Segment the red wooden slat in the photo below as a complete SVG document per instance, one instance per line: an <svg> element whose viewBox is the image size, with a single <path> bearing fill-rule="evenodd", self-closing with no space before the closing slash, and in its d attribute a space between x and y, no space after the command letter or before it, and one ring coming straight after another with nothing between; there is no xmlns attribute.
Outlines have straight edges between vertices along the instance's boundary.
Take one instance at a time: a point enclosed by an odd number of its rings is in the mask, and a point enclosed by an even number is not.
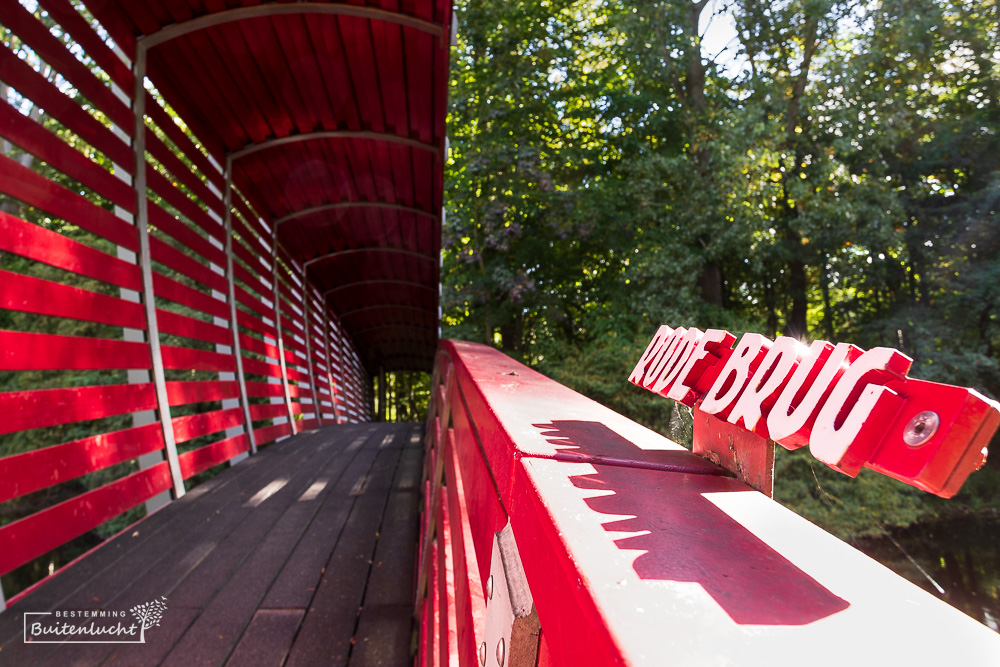
<svg viewBox="0 0 1000 667"><path fill-rule="evenodd" d="M276 364L262 362L254 359L244 358L242 363L245 374L261 375L278 378L282 377L280 366Z"/></svg>
<svg viewBox="0 0 1000 667"><path fill-rule="evenodd" d="M82 476L163 448L162 433L159 422L98 435L67 443L48 447L0 459L0 503L32 492Z"/></svg>
<svg viewBox="0 0 1000 667"><path fill-rule="evenodd" d="M113 52L90 26L80 13L75 10L68 0L40 0L40 4L71 36L123 91L131 91L134 84L134 77L131 71L119 57Z"/></svg>
<svg viewBox="0 0 1000 667"><path fill-rule="evenodd" d="M15 0L0 0L0 11L2 11L4 25L25 41L42 59L51 65L116 124L126 132L131 134L133 121L132 111L120 100L82 63L71 54L66 47L23 7ZM19 91L31 98L31 91Z"/></svg>
<svg viewBox="0 0 1000 667"><path fill-rule="evenodd" d="M103 339L17 332L0 330L0 370L56 370L79 369L147 369L151 367L149 348L147 344Z"/></svg>
<svg viewBox="0 0 1000 667"><path fill-rule="evenodd" d="M289 381L308 383L310 377L305 373L303 373L294 368L286 367L286 374Z"/></svg>
<svg viewBox="0 0 1000 667"><path fill-rule="evenodd" d="M247 394L251 397L284 397L284 391L281 384L275 384L259 382L246 381Z"/></svg>
<svg viewBox="0 0 1000 667"><path fill-rule="evenodd" d="M267 404L263 405L259 404L251 405L250 410L251 419L255 421L277 417L287 416L287 408L285 404L281 403L277 404Z"/></svg>
<svg viewBox="0 0 1000 667"><path fill-rule="evenodd" d="M199 291L154 271L153 276L154 291L156 295L182 305L199 310L205 313L225 319L229 317L229 309L226 303L210 295Z"/></svg>
<svg viewBox="0 0 1000 667"><path fill-rule="evenodd" d="M152 165L147 163L146 175L148 187L158 194L169 204L199 227L220 241L224 241L225 235L223 226L214 220L191 199L174 185Z"/></svg>
<svg viewBox="0 0 1000 667"><path fill-rule="evenodd" d="M281 322L282 326L290 333L298 336L303 339L305 334L301 322L301 316L285 306L283 302ZM289 346L297 350L304 352L304 345L297 342L290 338Z"/></svg>
<svg viewBox="0 0 1000 667"><path fill-rule="evenodd" d="M43 315L77 319L139 329L146 329L144 311L140 304L66 285L6 271L0 270L0 308Z"/></svg>
<svg viewBox="0 0 1000 667"><path fill-rule="evenodd" d="M269 301L273 302L273 290L259 277L259 274L251 272L240 262L233 262L234 278L248 289L251 290L261 297ZM269 310L273 311L273 307Z"/></svg>
<svg viewBox="0 0 1000 667"><path fill-rule="evenodd" d="M264 356L276 359L279 357L277 345L266 342L260 339L254 338L242 333L240 335L240 344L243 349L255 352Z"/></svg>
<svg viewBox="0 0 1000 667"><path fill-rule="evenodd" d="M156 408L155 394L152 384L127 384L38 390L0 393L0 414L5 415L0 422L0 433L11 433L25 430L94 419Z"/></svg>
<svg viewBox="0 0 1000 667"><path fill-rule="evenodd" d="M303 301L300 289L297 285L293 284L289 275L283 270L279 272L279 292L286 301L293 304L297 307L301 308ZM290 266L286 261L285 267Z"/></svg>
<svg viewBox="0 0 1000 667"><path fill-rule="evenodd" d="M205 435L218 432L242 423L242 408L233 408L186 416L176 417L171 420L173 426L176 442L181 443Z"/></svg>
<svg viewBox="0 0 1000 667"><path fill-rule="evenodd" d="M223 462L233 458L249 450L248 440L245 434L240 434L199 448L179 455L179 460L182 477L186 479Z"/></svg>
<svg viewBox="0 0 1000 667"><path fill-rule="evenodd" d="M200 180L196 174L191 172L187 165L147 126L145 132L147 149L155 159L161 163L176 179L186 186L193 195L198 198L211 209L217 211L222 211L224 205L223 201Z"/></svg>
<svg viewBox="0 0 1000 667"><path fill-rule="evenodd" d="M287 435L291 435L291 426L287 423L270 426L254 430L255 440L258 445L265 444Z"/></svg>
<svg viewBox="0 0 1000 667"><path fill-rule="evenodd" d="M190 256L159 239L150 237L150 246L152 259L165 265L204 285L223 293L229 288L225 276L219 274Z"/></svg>
<svg viewBox="0 0 1000 667"><path fill-rule="evenodd" d="M168 369L199 370L224 372L236 370L235 358L231 355L183 347L168 346L164 345L161 349L164 367Z"/></svg>
<svg viewBox="0 0 1000 667"><path fill-rule="evenodd" d="M258 255L246 247L239 238L233 238L233 253L246 264L248 268L264 276L269 276L271 270L264 258Z"/></svg>
<svg viewBox="0 0 1000 667"><path fill-rule="evenodd" d="M0 191L51 214L55 217L63 219L133 251L138 250L138 235L135 227L89 201L80 195L57 184L10 158L0 155L0 173L4 174L0 181Z"/></svg>
<svg viewBox="0 0 1000 667"><path fill-rule="evenodd" d="M55 168L130 212L135 212L136 202L134 191L130 186L63 141L59 137L45 129L41 124L22 115L9 104L4 103L0 105L0 135Z"/></svg>
<svg viewBox="0 0 1000 667"><path fill-rule="evenodd" d="M232 201L239 215L248 226L259 236L270 240L272 235L270 231L263 226L259 219L258 215L251 207L240 191L234 186Z"/></svg>
<svg viewBox="0 0 1000 667"><path fill-rule="evenodd" d="M26 95L49 115L55 118L85 141L109 157L130 175L134 170L134 154L130 146L113 133L77 103L59 90L56 86L8 49L0 49L0 77L9 85L22 92L30 90L32 95Z"/></svg>
<svg viewBox="0 0 1000 667"><path fill-rule="evenodd" d="M200 254L203 258L220 266L225 266L226 262L224 251L214 245L206 238L152 202L149 202L148 207L150 223L157 228L181 243L186 247Z"/></svg>
<svg viewBox="0 0 1000 667"><path fill-rule="evenodd" d="M69 541L91 529L171 487L170 473L166 461L144 470L137 472L0 528L0 540L6 547L0 551L0 574L4 574L33 559Z"/></svg>
<svg viewBox="0 0 1000 667"><path fill-rule="evenodd" d="M271 257L271 253L254 232L248 229L242 218L236 215L233 219L233 227L234 233L240 237L240 242L244 243L247 247L258 255L262 259Z"/></svg>
<svg viewBox="0 0 1000 667"><path fill-rule="evenodd" d="M275 330L273 326L264 322L260 319L241 309L237 309L237 320L238 326L244 327L265 336L275 337Z"/></svg>
<svg viewBox="0 0 1000 667"><path fill-rule="evenodd" d="M110 2L93 2L87 7L122 50L131 58L135 50L135 37L133 30L124 13L120 12L117 4Z"/></svg>
<svg viewBox="0 0 1000 667"><path fill-rule="evenodd" d="M175 122L152 96L147 91L145 108L146 114L200 171L204 175L221 191L225 187L223 174L218 170Z"/></svg>
<svg viewBox="0 0 1000 667"><path fill-rule="evenodd" d="M239 397L239 387L235 381L184 381L182 382L167 382L166 385L169 405L173 406L199 402L208 402L217 401Z"/></svg>
<svg viewBox="0 0 1000 667"><path fill-rule="evenodd" d="M232 345L232 335L228 328L219 326L213 323L161 309L157 309L157 321L161 333L181 336L207 342L211 342L222 345Z"/></svg>
<svg viewBox="0 0 1000 667"><path fill-rule="evenodd" d="M251 309L261 316L268 316L273 313L273 309L268 307L259 300L250 294L248 291L237 285L234 290L237 302L238 302Z"/></svg>

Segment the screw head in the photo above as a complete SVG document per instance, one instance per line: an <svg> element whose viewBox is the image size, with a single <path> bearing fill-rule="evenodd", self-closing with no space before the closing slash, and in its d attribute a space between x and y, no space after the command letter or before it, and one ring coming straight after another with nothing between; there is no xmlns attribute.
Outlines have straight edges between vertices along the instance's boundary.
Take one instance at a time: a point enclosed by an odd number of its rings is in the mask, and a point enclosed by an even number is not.
<svg viewBox="0 0 1000 667"><path fill-rule="evenodd" d="M487 645L485 641L481 645L479 653L480 663L485 667L486 663L487 655Z"/></svg>
<svg viewBox="0 0 1000 667"><path fill-rule="evenodd" d="M493 590L494 580L493 575L490 575L487 581L487 587L486 594L488 600L492 600L493 596Z"/></svg>
<svg viewBox="0 0 1000 667"><path fill-rule="evenodd" d="M904 430L903 439L906 444L912 447L921 446L931 439L938 429L940 425L940 417L936 412L928 410L918 413L909 421Z"/></svg>
<svg viewBox="0 0 1000 667"><path fill-rule="evenodd" d="M497 661L498 667L504 667L505 653L505 641L502 637L498 642L496 654Z"/></svg>

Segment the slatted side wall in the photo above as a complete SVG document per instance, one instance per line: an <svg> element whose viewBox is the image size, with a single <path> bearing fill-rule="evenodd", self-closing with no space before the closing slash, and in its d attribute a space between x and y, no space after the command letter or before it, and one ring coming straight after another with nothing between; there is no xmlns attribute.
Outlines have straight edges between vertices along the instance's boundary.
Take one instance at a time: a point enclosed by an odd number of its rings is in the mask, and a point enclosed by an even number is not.
<svg viewBox="0 0 1000 667"><path fill-rule="evenodd" d="M146 93L145 105L146 186L152 285L156 302L156 317L167 397L170 421L184 480L249 451L249 440L244 429L232 334L228 284L230 275L225 253L227 234L225 225L224 174L178 126L164 108L158 95Z"/></svg>
<svg viewBox="0 0 1000 667"><path fill-rule="evenodd" d="M133 507L171 488L171 474L166 460L140 470L137 458L164 451L163 425L131 418L158 408L157 394L147 372L152 368L147 313L136 297L143 289L142 271L136 263L141 243L133 219L138 207L132 184L136 163L130 141L135 122L126 91L134 87L131 70L67 1L45 0L35 16L14 0L0 1L3 41L0 50L0 253L0 461L0 573L19 584L62 564L66 557L50 553L67 542L78 552L94 542L91 530L105 536L126 523ZM129 384L142 374L147 380Z"/></svg>
<svg viewBox="0 0 1000 667"><path fill-rule="evenodd" d="M349 422L344 366L344 338L341 323L331 309L327 308L330 366L333 379L331 383L332 400L334 415L338 423Z"/></svg>
<svg viewBox="0 0 1000 667"><path fill-rule="evenodd" d="M292 434L286 397L282 359L287 363L290 353L279 345L277 322L277 302L275 294L274 232L261 218L242 194L234 187L231 191L231 223L234 235L232 243L237 316L240 335L241 360L247 396L249 417L253 425L255 444L257 448Z"/></svg>
<svg viewBox="0 0 1000 667"><path fill-rule="evenodd" d="M299 275L300 267L295 263L279 248L277 276L280 329L284 349L288 354L285 365L285 369L290 399L290 409L296 422L301 422L304 416L303 399L312 398L308 383L308 376L303 370L303 361L305 357L305 335L303 302ZM299 431L301 423L294 427Z"/></svg>
<svg viewBox="0 0 1000 667"><path fill-rule="evenodd" d="M177 119L152 86L137 87L141 98L136 105L136 43L116 25L117 46L85 8L68 0L40 0L33 13L14 0L0 0L0 339L0 574L9 597L145 514L146 502L164 502L185 492L209 470L305 428L368 419L364 373L354 347L320 293L306 279L303 268L276 245L273 221L265 220L232 184L224 155L212 152ZM6 604L0 587L0 611Z"/></svg>

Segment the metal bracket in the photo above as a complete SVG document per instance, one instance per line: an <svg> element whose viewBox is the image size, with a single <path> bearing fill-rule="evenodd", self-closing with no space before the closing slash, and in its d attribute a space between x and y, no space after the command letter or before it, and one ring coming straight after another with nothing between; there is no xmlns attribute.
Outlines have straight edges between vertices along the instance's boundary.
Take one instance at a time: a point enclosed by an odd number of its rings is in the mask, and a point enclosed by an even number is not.
<svg viewBox="0 0 1000 667"><path fill-rule="evenodd" d="M540 625L509 521L504 528L495 534L492 553L490 575L486 584L486 608L485 627L477 656L481 667L535 667L540 637Z"/></svg>
<svg viewBox="0 0 1000 667"><path fill-rule="evenodd" d="M773 497L774 451L774 442L745 430L698 409L694 407L693 444L693 452L717 464L736 475L740 480L769 497Z"/></svg>

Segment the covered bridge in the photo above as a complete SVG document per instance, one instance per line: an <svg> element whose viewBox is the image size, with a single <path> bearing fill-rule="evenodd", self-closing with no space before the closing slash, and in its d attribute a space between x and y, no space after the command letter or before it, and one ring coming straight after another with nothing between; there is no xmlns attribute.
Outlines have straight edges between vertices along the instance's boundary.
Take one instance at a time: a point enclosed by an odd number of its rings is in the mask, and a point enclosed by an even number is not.
<svg viewBox="0 0 1000 667"><path fill-rule="evenodd" d="M391 664L449 665L758 664L842 663L858 650L896 662L987 664L999 654L997 637L705 460L485 346L439 340L442 199L450 45L457 26L448 0L259 2L250 0L0 0L0 144L0 575L0 664ZM385 423L384 372L432 372L432 399L426 424ZM75 643L67 627L105 617L142 626Z"/></svg>

